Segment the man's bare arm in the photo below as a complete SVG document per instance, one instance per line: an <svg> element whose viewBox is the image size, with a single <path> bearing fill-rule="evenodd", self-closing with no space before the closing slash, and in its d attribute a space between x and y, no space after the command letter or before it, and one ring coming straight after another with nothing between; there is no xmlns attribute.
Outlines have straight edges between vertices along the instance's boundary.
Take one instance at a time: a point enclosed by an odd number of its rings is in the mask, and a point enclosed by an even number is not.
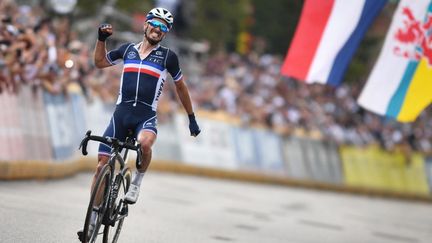
<svg viewBox="0 0 432 243"><path fill-rule="evenodd" d="M193 111L192 103L188 89L186 84L183 79L182 77L181 79L175 82L176 87L176 91L179 97L182 104L188 115L189 121L189 125L190 135L196 137L201 131L196 121L195 115Z"/></svg>
<svg viewBox="0 0 432 243"><path fill-rule="evenodd" d="M104 68L110 66L112 65L107 61L106 56L107 52L106 49L105 42L104 42L97 40L94 53L94 62L96 67L99 68Z"/></svg>
<svg viewBox="0 0 432 243"><path fill-rule="evenodd" d="M110 66L112 65L107 61L106 56L107 53L106 48L105 40L113 33L113 29L111 25L109 24L103 24L99 27L98 32L98 39L96 43L94 54L94 62L96 67L100 68L104 68Z"/></svg>
<svg viewBox="0 0 432 243"><path fill-rule="evenodd" d="M181 79L175 82L176 90L182 104L188 115L193 113L192 103L191 100L188 89L185 82L184 81L182 77Z"/></svg>

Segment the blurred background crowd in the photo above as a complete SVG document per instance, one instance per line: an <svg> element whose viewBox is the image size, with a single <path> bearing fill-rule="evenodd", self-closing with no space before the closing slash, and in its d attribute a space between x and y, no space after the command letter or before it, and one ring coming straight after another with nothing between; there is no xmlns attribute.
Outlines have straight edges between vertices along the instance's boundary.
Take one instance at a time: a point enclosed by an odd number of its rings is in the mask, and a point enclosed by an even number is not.
<svg viewBox="0 0 432 243"><path fill-rule="evenodd" d="M432 153L432 109L425 110L415 123L404 124L378 116L366 111L357 105L356 100L367 76L357 77L355 82L347 82L336 88L316 84L310 85L280 75L280 70L285 52L271 47L272 43L256 36L254 44L246 47L238 47L238 40L249 43L249 35L240 28L238 38L221 47L208 36L203 37L202 48L191 56L180 47L173 47L180 55L181 63L196 109L217 112L223 112L239 119L244 125L268 128L286 135L305 136L331 140L338 144L365 145L376 144L388 150L402 149L408 153L415 151L426 153ZM0 4L0 92L18 93L23 85L30 85L35 91L41 89L52 94L67 95L73 92L81 92L90 103L97 99L107 103L114 103L117 98L121 66L99 70L94 67L92 61L93 44L96 39L96 29L100 19L92 19L83 31L72 14L48 14L46 6L18 1L2 0ZM160 113L170 113L180 107L171 84L167 86L160 104ZM176 40L191 38L182 29L193 28L191 22L181 15L183 4L175 8L178 15L179 27L169 34ZM138 43L142 37L139 27L129 26L131 35L115 33L109 44L109 49L123 41L130 40ZM246 18L239 26L249 26L253 20ZM106 18L121 30L122 23L115 25L115 19ZM142 20L143 13L134 17L134 21ZM301 4L297 4L295 11L300 12ZM143 5L150 9L152 2ZM167 39L167 43L176 43L171 39ZM197 0L195 6L204 3ZM289 43L283 43L287 49ZM116 1L108 1L113 5Z"/></svg>

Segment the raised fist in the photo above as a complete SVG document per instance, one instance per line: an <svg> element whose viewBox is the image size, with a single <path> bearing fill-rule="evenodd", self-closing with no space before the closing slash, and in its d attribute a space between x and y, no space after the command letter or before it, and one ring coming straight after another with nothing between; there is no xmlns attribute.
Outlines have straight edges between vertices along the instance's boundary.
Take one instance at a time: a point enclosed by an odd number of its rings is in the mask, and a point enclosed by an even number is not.
<svg viewBox="0 0 432 243"><path fill-rule="evenodd" d="M98 29L98 40L104 42L108 37L112 35L113 31L112 25L108 24L104 23L106 24L101 24Z"/></svg>

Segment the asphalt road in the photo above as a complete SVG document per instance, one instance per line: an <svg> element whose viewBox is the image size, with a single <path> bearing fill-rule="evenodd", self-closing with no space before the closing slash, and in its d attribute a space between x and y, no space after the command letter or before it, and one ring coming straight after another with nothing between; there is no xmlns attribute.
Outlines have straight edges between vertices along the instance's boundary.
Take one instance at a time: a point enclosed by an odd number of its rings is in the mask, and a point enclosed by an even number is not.
<svg viewBox="0 0 432 243"><path fill-rule="evenodd" d="M364 243L432 242L432 204L393 200L293 188L228 181L153 172L149 172L144 179L139 202L130 208L130 215L126 220L119 242L134 243L222 243L226 242L245 243ZM0 181L0 242L15 243L33 243L40 242L49 243L78 242L76 232L82 225L89 196L90 174L81 174L61 180L8 182Z"/></svg>

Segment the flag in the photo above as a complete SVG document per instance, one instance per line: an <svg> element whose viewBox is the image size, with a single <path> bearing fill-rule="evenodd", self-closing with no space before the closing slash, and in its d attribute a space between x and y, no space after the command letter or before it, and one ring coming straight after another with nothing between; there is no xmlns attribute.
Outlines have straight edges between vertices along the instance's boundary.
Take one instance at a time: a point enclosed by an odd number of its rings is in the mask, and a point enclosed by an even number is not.
<svg viewBox="0 0 432 243"><path fill-rule="evenodd" d="M395 12L381 52L375 65L358 99L358 103L363 107L371 111L381 115L385 115L396 119L401 122L409 122L414 121L417 117L432 101L432 0L402 0L399 4Z"/></svg>
<svg viewBox="0 0 432 243"><path fill-rule="evenodd" d="M344 74L360 42L368 28L388 0L306 0L304 4L301 16L296 32L281 70L282 75L291 77L311 83L321 83L336 86L341 82Z"/></svg>

